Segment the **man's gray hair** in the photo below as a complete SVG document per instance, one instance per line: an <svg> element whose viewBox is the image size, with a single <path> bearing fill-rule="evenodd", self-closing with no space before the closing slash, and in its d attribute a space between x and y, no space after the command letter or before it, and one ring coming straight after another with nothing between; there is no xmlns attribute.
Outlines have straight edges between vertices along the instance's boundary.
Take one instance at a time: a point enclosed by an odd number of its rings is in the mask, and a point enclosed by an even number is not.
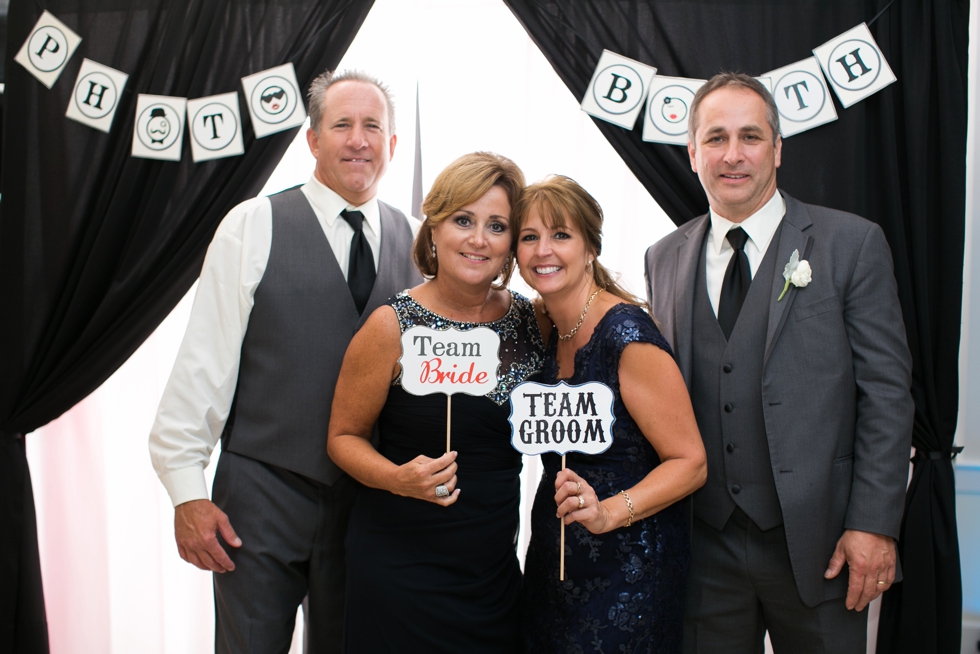
<svg viewBox="0 0 980 654"><path fill-rule="evenodd" d="M350 70L342 72L326 71L314 79L310 86L308 94L308 111L313 131L319 135L324 108L325 94L328 88L334 84L346 81L355 81L370 84L380 90L384 97L387 105L389 135L393 135L395 131L395 114L393 98L389 88L377 78L359 70Z"/></svg>
<svg viewBox="0 0 980 654"><path fill-rule="evenodd" d="M688 127L688 141L697 146L695 139L698 125L698 111L701 103L707 95L721 88L739 88L749 90L759 95L765 101L767 121L772 132L774 145L780 134L778 109L771 94L762 83L755 78L744 73L728 72L721 72L710 79L697 91L691 105Z"/></svg>

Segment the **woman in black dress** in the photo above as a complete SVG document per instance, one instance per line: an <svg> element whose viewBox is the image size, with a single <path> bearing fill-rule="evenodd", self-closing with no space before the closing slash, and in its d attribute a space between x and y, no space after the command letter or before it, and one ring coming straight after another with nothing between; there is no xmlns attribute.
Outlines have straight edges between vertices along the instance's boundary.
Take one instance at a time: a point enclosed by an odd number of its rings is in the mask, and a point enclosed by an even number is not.
<svg viewBox="0 0 980 654"><path fill-rule="evenodd" d="M638 300L620 287L596 259L601 250L602 211L594 199L570 178L554 176L527 188L514 214L520 275L540 294L546 314L542 330L550 332L540 382L579 384L598 380L613 389L615 421L611 448L599 455L568 453L565 471L557 454L542 455L544 473L532 510L532 535L525 564L525 584L522 603L525 652L572 654L583 652L680 654L684 597L690 554L689 513L683 499L702 485L706 477L705 453L684 381L673 359L670 347ZM559 524L555 514L565 522L565 579L559 581Z"/></svg>
<svg viewBox="0 0 980 654"><path fill-rule="evenodd" d="M540 370L543 345L533 309L528 299L504 289L513 269L511 211L524 185L523 174L511 160L488 152L462 156L439 175L423 205L425 219L415 242L414 259L428 281L398 295L373 313L349 345L337 385L328 438L328 452L333 461L364 485L353 508L347 535L346 653L417 652L512 652L520 650L518 603L522 578L516 554L521 456L510 447L509 390ZM489 327L500 337L498 384L486 396L454 395L452 402L452 452L446 453L446 395L413 396L400 386L401 333L417 325L436 329ZM370 440L376 421L381 436L376 450Z"/></svg>

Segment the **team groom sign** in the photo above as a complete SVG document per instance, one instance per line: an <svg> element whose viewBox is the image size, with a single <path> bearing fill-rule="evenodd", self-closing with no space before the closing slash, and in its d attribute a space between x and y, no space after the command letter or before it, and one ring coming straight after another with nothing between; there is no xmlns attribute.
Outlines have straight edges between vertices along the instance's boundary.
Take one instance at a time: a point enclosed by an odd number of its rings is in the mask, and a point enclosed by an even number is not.
<svg viewBox="0 0 980 654"><path fill-rule="evenodd" d="M415 395L426 395L434 393L443 393L447 395L447 452L450 451L451 396L457 392L477 396L485 395L497 386L497 370L499 366L499 336L491 329L484 327L463 331L453 328L438 330L417 325L405 331L401 336L402 356L399 360L402 367L401 384L405 391Z"/></svg>
<svg viewBox="0 0 980 654"><path fill-rule="evenodd" d="M571 451L599 455L612 445L613 393L609 387L599 382L591 382L573 387L564 382L550 386L529 381L517 386L511 394L512 446L523 454L534 455L552 451L564 455Z"/></svg>
<svg viewBox="0 0 980 654"><path fill-rule="evenodd" d="M572 386L563 381L554 386L531 382L524 382L515 387L510 396L511 408L512 446L522 454L537 455L547 452L556 452L562 455L562 469L565 470L565 456L569 451L595 455L606 451L612 444L613 437L612 428L615 420L613 390L598 381ZM560 559L559 580L564 581L564 544L565 526L562 520L560 530Z"/></svg>

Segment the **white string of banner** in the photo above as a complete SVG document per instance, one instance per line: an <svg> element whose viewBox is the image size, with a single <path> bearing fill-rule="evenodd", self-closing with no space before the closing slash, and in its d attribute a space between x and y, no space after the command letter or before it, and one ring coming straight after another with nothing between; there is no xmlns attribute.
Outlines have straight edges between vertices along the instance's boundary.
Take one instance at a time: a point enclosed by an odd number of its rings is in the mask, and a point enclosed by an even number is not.
<svg viewBox="0 0 980 654"><path fill-rule="evenodd" d="M772 94L779 112L781 136L785 138L836 120L838 116L830 94L831 88L845 109L863 100L897 80L866 24L862 23L812 50L813 56L756 77ZM604 49L581 104L583 110L593 116L631 131L643 111L643 141L686 146L688 139L688 113L695 94L706 80L656 75L656 68Z"/></svg>
<svg viewBox="0 0 980 654"><path fill-rule="evenodd" d="M845 110L897 80L865 22L812 49L813 56L756 77L771 91L780 115L781 135L785 138L836 120L837 112L829 92L832 88ZM656 75L656 68L604 49L580 106L592 116L631 130L643 112L643 141L686 146L688 112L695 93L706 80ZM244 147L238 92L232 92L194 99L138 93L131 156L172 161L181 160L184 130L189 131L193 162L243 155ZM292 62L246 76L241 80L256 139L302 125L307 116ZM128 75L98 62L83 58L65 117L106 133L110 131ZM49 89L53 87L83 39L48 11L44 12L14 59Z"/></svg>
<svg viewBox="0 0 980 654"><path fill-rule="evenodd" d="M193 162L197 162L245 154L238 91L194 99L138 93L131 153L133 157L173 161L181 160L185 129L189 132ZM241 81L255 136L260 138L302 125L307 116L292 62L243 77ZM126 73L85 58L80 67L65 117L109 134L128 77ZM14 59L49 89L53 87L83 39L49 12L45 10Z"/></svg>

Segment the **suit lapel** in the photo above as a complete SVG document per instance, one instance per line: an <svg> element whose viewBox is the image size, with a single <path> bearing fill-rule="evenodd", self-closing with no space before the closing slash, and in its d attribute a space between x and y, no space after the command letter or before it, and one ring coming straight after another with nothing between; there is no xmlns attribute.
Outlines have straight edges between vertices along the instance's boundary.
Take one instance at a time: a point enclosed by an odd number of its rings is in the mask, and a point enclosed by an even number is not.
<svg viewBox="0 0 980 654"><path fill-rule="evenodd" d="M801 260L807 258L813 239L804 232L813 224L804 205L780 190L786 202L786 213L783 219L777 250L776 269L772 283L764 365L765 366L784 325L798 291L791 283L786 294L781 301L777 301L783 290L785 280L782 273L794 250L799 251Z"/></svg>
<svg viewBox="0 0 980 654"><path fill-rule="evenodd" d="M674 286L674 308L673 341L679 367L689 388L691 383L693 348L692 338L693 330L693 310L697 272L696 268L699 260L700 249L704 244L704 238L709 222L708 213L691 221L685 231L686 239L678 245L676 253L676 270Z"/></svg>

